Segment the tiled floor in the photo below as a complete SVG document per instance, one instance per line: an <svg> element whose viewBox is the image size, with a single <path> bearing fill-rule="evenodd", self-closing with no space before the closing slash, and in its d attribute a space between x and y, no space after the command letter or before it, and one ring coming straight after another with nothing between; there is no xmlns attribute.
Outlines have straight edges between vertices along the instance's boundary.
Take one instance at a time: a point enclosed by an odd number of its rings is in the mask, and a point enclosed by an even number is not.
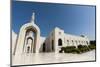
<svg viewBox="0 0 100 67"><path fill-rule="evenodd" d="M52 63L56 63L65 62L69 62L82 61L88 61L95 60L95 50L85 53L81 54L75 54L61 53L57 54L53 53L44 53L34 54L36 53L32 54L27 54L21 55L14 57L13 55L13 61L12 59L13 65L21 65L34 64L39 64Z"/></svg>

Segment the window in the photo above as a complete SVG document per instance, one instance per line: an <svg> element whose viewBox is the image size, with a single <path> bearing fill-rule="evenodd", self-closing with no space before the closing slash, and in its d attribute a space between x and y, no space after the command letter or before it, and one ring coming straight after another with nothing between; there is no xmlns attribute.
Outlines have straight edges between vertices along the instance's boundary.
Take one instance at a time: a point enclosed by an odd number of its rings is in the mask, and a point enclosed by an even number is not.
<svg viewBox="0 0 100 67"><path fill-rule="evenodd" d="M60 39L58 39L58 46L62 46L62 40Z"/></svg>
<svg viewBox="0 0 100 67"><path fill-rule="evenodd" d="M27 53L29 53L30 47L28 45L27 49Z"/></svg>
<svg viewBox="0 0 100 67"><path fill-rule="evenodd" d="M61 34L61 32L58 33Z"/></svg>
<svg viewBox="0 0 100 67"><path fill-rule="evenodd" d="M69 40L66 41L69 42Z"/></svg>
<svg viewBox="0 0 100 67"><path fill-rule="evenodd" d="M72 41L73 43L73 40Z"/></svg>
<svg viewBox="0 0 100 67"><path fill-rule="evenodd" d="M74 41L72 39L72 44L74 44Z"/></svg>
<svg viewBox="0 0 100 67"><path fill-rule="evenodd" d="M54 51L54 40L52 40L52 51Z"/></svg>
<svg viewBox="0 0 100 67"><path fill-rule="evenodd" d="M69 40L67 40L67 45L69 45Z"/></svg>
<svg viewBox="0 0 100 67"><path fill-rule="evenodd" d="M85 41L84 42L85 44Z"/></svg>
<svg viewBox="0 0 100 67"><path fill-rule="evenodd" d="M87 46L88 45L88 41L86 41Z"/></svg>
<svg viewBox="0 0 100 67"><path fill-rule="evenodd" d="M76 43L77 45L77 41L75 41Z"/></svg>
<svg viewBox="0 0 100 67"><path fill-rule="evenodd" d="M80 44L80 41L79 42Z"/></svg>
<svg viewBox="0 0 100 67"><path fill-rule="evenodd" d="M28 37L27 39L27 43L25 44L32 44L33 40L32 37Z"/></svg>
<svg viewBox="0 0 100 67"><path fill-rule="evenodd" d="M80 42L83 43L83 41Z"/></svg>

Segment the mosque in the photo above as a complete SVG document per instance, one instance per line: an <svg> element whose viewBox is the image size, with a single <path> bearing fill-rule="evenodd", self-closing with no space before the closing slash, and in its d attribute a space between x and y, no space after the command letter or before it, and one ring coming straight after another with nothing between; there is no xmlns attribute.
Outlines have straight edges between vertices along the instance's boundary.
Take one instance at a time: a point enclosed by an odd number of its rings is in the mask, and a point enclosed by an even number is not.
<svg viewBox="0 0 100 67"><path fill-rule="evenodd" d="M50 33L48 37L44 37L40 36L41 32L39 27L35 24L34 19L35 21L35 13L33 13L32 18L33 19L29 20L31 21L25 24L21 27L15 43L14 50L13 48L12 52L15 56L16 54L31 53L37 53L46 52L50 52L59 53L59 49L60 51L61 47L68 46L75 46L77 47L79 45L89 45L89 41L90 42L88 38L85 36L84 35L78 36L73 35L65 33L64 30L59 28L60 27L55 27Z"/></svg>

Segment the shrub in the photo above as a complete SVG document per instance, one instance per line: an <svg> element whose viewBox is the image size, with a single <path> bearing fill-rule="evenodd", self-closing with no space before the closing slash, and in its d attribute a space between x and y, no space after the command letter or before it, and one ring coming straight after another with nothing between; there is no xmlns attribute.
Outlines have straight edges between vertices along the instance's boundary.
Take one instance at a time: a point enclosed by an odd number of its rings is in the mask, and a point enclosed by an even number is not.
<svg viewBox="0 0 100 67"><path fill-rule="evenodd" d="M65 52L63 53L77 53L78 54L86 52L91 50L96 49L96 45L92 44L87 46L85 45L78 45L77 49L75 46L71 46L61 47L61 51L60 49L59 53Z"/></svg>
<svg viewBox="0 0 100 67"><path fill-rule="evenodd" d="M82 45L78 45L78 47L79 49L83 47Z"/></svg>
<svg viewBox="0 0 100 67"><path fill-rule="evenodd" d="M78 55L79 54L81 53L79 49L77 48L76 47L75 51Z"/></svg>
<svg viewBox="0 0 100 67"><path fill-rule="evenodd" d="M79 49L78 49L74 46L68 46L64 47L61 47L61 50L58 52L61 53L64 51L64 53L79 53L77 54L81 53Z"/></svg>
<svg viewBox="0 0 100 67"><path fill-rule="evenodd" d="M89 50L88 46L84 45L83 48L83 52L85 52L89 51Z"/></svg>
<svg viewBox="0 0 100 67"><path fill-rule="evenodd" d="M90 51L89 50L88 46L84 45L78 45L78 48L80 51L81 52L83 53L84 52Z"/></svg>
<svg viewBox="0 0 100 67"><path fill-rule="evenodd" d="M95 44L91 44L87 46L91 49L90 50L96 49L96 45Z"/></svg>
<svg viewBox="0 0 100 67"><path fill-rule="evenodd" d="M61 47L61 51L60 49L59 53L63 53L63 52L65 49L65 47Z"/></svg>
<svg viewBox="0 0 100 67"><path fill-rule="evenodd" d="M75 53L76 47L74 46L67 46L66 48L65 46L64 52L67 53Z"/></svg>

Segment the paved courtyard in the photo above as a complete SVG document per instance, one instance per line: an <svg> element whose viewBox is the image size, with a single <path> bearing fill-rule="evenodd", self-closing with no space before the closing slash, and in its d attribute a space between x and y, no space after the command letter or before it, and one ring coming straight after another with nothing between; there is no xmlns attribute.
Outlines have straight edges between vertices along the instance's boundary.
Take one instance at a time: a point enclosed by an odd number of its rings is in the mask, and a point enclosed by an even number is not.
<svg viewBox="0 0 100 67"><path fill-rule="evenodd" d="M95 50L85 53L81 54L75 54L61 53L56 54L54 53L44 53L34 54L36 53L32 54L28 54L17 56L17 58L14 58L14 55L12 59L13 65L21 65L34 64L39 64L52 63L56 63L65 62L69 62L82 61L89 61L93 60L91 61L95 60Z"/></svg>

